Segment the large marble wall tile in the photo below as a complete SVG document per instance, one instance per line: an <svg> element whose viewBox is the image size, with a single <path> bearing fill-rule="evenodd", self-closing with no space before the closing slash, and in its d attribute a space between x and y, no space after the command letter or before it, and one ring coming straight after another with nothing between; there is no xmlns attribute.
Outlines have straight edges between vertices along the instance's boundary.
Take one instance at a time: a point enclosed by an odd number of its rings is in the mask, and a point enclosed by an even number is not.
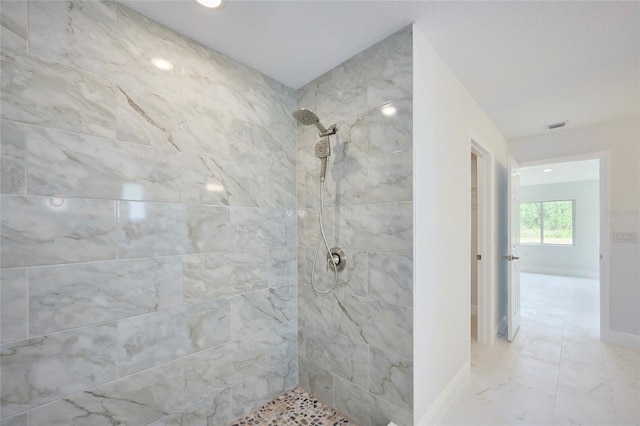
<svg viewBox="0 0 640 426"><path fill-rule="evenodd" d="M239 250L244 249L258 248L293 247L295 243L296 233L296 223L295 212L292 210L247 208L231 208L231 221L234 243L234 247Z"/></svg>
<svg viewBox="0 0 640 426"><path fill-rule="evenodd" d="M168 151L148 148L97 137L38 127L28 127L28 190L30 194L133 200L180 201L181 194L180 185L181 166L179 155Z"/></svg>
<svg viewBox="0 0 640 426"><path fill-rule="evenodd" d="M8 416L56 399L77 391L95 386L116 378L116 341L117 337L115 324L103 324L2 345L0 370L2 375L2 382L0 386L2 399L2 416Z"/></svg>
<svg viewBox="0 0 640 426"><path fill-rule="evenodd" d="M234 367L234 351L236 347L236 341L221 344L186 357L180 360L184 367L184 380L183 387L185 400L196 401L214 392L221 392L230 387L233 382L235 372Z"/></svg>
<svg viewBox="0 0 640 426"><path fill-rule="evenodd" d="M296 207L296 175L294 171L278 169L279 170L269 169L269 197L270 203L269 207L292 209Z"/></svg>
<svg viewBox="0 0 640 426"><path fill-rule="evenodd" d="M354 250L362 250L403 253L410 254L413 248L413 207L411 202L404 203L374 204L367 205L347 206L341 208L338 214L339 226L339 245Z"/></svg>
<svg viewBox="0 0 640 426"><path fill-rule="evenodd" d="M361 204L365 204L367 201L368 190L371 185L369 178L370 171L365 160L357 159L351 159L347 161L335 162L331 159L327 169L327 173L324 192L324 205L327 206ZM308 208L318 209L320 204L320 184L319 180L320 162L318 161L311 170L310 173L305 174L306 202L305 207Z"/></svg>
<svg viewBox="0 0 640 426"><path fill-rule="evenodd" d="M230 231L229 226L229 209L225 207L219 207L199 205L170 204L119 201L118 206L118 256L126 258L221 251L229 248Z"/></svg>
<svg viewBox="0 0 640 426"><path fill-rule="evenodd" d="M320 238L319 221L319 211L309 210L297 210L297 216L299 232L298 239L298 245L304 247L311 247L315 248ZM338 243L337 238L339 235L336 223L339 223L338 219L341 212L340 208L330 207L325 207L323 213L323 225L326 237L330 241Z"/></svg>
<svg viewBox="0 0 640 426"><path fill-rule="evenodd" d="M75 68L45 60L7 49L3 49L1 55L2 72L1 79L1 118L106 137L115 137L115 128L116 120L115 107L116 97L114 84L102 77Z"/></svg>
<svg viewBox="0 0 640 426"><path fill-rule="evenodd" d="M71 395L47 405L38 407L30 411L30 426L108 426L116 424L132 426L145 425L184 407L185 403L183 388L184 373L181 362L171 363L111 382L93 389Z"/></svg>
<svg viewBox="0 0 640 426"><path fill-rule="evenodd" d="M178 92L182 68L178 50L172 42L177 36L161 39L144 32L133 30L129 27L130 21L121 20L118 11L127 8L113 1L32 1L30 3L29 24L30 52L46 57L120 81L150 88L165 94ZM154 58L160 58L172 63L171 69L160 69L152 63Z"/></svg>
<svg viewBox="0 0 640 426"><path fill-rule="evenodd" d="M119 341L118 345L119 359L119 375L124 376L157 365L229 340L229 333L230 327L229 302L224 299L220 300L170 309L141 316L127 318L118 322Z"/></svg>
<svg viewBox="0 0 640 426"><path fill-rule="evenodd" d="M278 170L286 169L293 172L295 168L296 153L294 140L295 136L294 127L285 128L280 132L276 132L272 129L244 120L232 118L229 130L229 136L232 140L229 156L231 160L241 163L251 164Z"/></svg>
<svg viewBox="0 0 640 426"><path fill-rule="evenodd" d="M345 68L361 72L368 64L380 58L388 55L403 47L410 46L412 45L412 26L408 24L408 26L389 36L385 39L368 48L349 59L344 64Z"/></svg>
<svg viewBox="0 0 640 426"><path fill-rule="evenodd" d="M405 255L389 253L372 253L368 253L368 283L370 296L383 302L401 305L409 307L413 307L413 257L409 255Z"/></svg>
<svg viewBox="0 0 640 426"><path fill-rule="evenodd" d="M413 352L413 312L410 308L387 304L370 299L346 294L339 297L338 305L340 317L338 327L340 332L354 339L375 347L401 355L408 358L412 358Z"/></svg>
<svg viewBox="0 0 640 426"><path fill-rule="evenodd" d="M336 296L333 292L326 294L317 294L310 285L300 284L298 289L299 293L298 306L298 312L299 318L307 324L316 327L332 330L337 330L339 323L338 300Z"/></svg>
<svg viewBox="0 0 640 426"><path fill-rule="evenodd" d="M270 288L242 294L233 297L229 299L231 304L231 336L238 337L267 328L296 319L296 302L297 295L296 288L291 286L281 286L283 287Z"/></svg>
<svg viewBox="0 0 640 426"><path fill-rule="evenodd" d="M231 412L232 403L231 398L232 394L230 388L224 391L215 393L206 397L199 402L165 418L163 418L151 424L150 426L184 426L207 425L226 425L231 423L234 418Z"/></svg>
<svg viewBox="0 0 640 426"><path fill-rule="evenodd" d="M413 74L412 70L413 64L413 50L412 43L408 43L397 50L369 64L366 69L367 101L369 108L375 108L387 102L406 98L412 96L413 84Z"/></svg>
<svg viewBox="0 0 640 426"><path fill-rule="evenodd" d="M232 387L232 402L233 406L232 411L234 418L238 418L247 414L254 409L268 402L284 391L288 390L297 384L298 369L297 368L297 357L294 356L289 359L250 378Z"/></svg>
<svg viewBox="0 0 640 426"><path fill-rule="evenodd" d="M116 231L113 201L97 200L13 196L2 196L1 241L2 267L31 266L86 261L111 259L115 258Z"/></svg>
<svg viewBox="0 0 640 426"><path fill-rule="evenodd" d="M411 150L413 142L412 130L413 120L413 103L411 97L391 102L382 107L369 110L363 113L357 119L348 121L340 130L340 136L346 140L342 149L337 150L335 161L341 161L345 159L387 154L403 150ZM387 115L382 112L384 107L392 107L396 109L395 114Z"/></svg>
<svg viewBox="0 0 640 426"><path fill-rule="evenodd" d="M254 250L194 255L187 255L183 257L183 264L184 302L189 303L196 303L236 294L265 288L269 287L269 278L270 266L268 249Z"/></svg>
<svg viewBox="0 0 640 426"><path fill-rule="evenodd" d="M413 195L412 150L406 150L384 155L370 157L367 162L368 176L368 186L366 196L368 203L374 203L394 202L403 201L412 201Z"/></svg>
<svg viewBox="0 0 640 426"><path fill-rule="evenodd" d="M341 120L350 115L355 111L363 111L367 109L367 96L366 77L362 70L357 70L349 69L343 65L341 65L308 84L308 91L315 86L316 112L325 124L327 126ZM299 107L306 107L303 104Z"/></svg>
<svg viewBox="0 0 640 426"><path fill-rule="evenodd" d="M182 304L182 261L176 257L159 258L103 262L32 268L29 273L29 288L30 310L29 326L31 335L36 335L108 321L178 306Z"/></svg>
<svg viewBox="0 0 640 426"><path fill-rule="evenodd" d="M328 371L319 367L308 361L301 355L298 360L299 362L299 382L300 386L316 395L321 401L329 405L334 406L334 398L333 375Z"/></svg>
<svg viewBox="0 0 640 426"><path fill-rule="evenodd" d="M304 320L298 318L298 353L299 357L306 357L306 326Z"/></svg>
<svg viewBox="0 0 640 426"><path fill-rule="evenodd" d="M0 10L0 43L4 46L25 51L27 50L28 42L27 37L28 33L27 28L27 17L28 5L26 0L19 1L3 1Z"/></svg>
<svg viewBox="0 0 640 426"><path fill-rule="evenodd" d="M347 264L346 268L338 273L337 283L335 288L339 291L362 296L368 296L367 279L368 268L367 253L363 251L357 251L345 250L346 260ZM331 287L335 279L334 271L331 267L327 267L327 255L325 245L321 245L318 255L314 277L317 289L326 289ZM299 247L299 272L298 283L311 285L311 271L313 267L313 261L317 248Z"/></svg>
<svg viewBox="0 0 640 426"><path fill-rule="evenodd" d="M27 269L6 269L0 271L0 335L2 343L11 341L27 339L28 309L28 292Z"/></svg>
<svg viewBox="0 0 640 426"><path fill-rule="evenodd" d="M7 418L0 420L0 426L29 426L29 422L28 413L23 413L12 417Z"/></svg>
<svg viewBox="0 0 640 426"><path fill-rule="evenodd" d="M379 426L386 426L392 421L399 426L413 426L413 415L412 410L404 410L386 401L375 396L361 388L335 376L334 380L335 406L338 410L357 421L362 425Z"/></svg>
<svg viewBox="0 0 640 426"><path fill-rule="evenodd" d="M233 358L232 379L233 383L237 383L246 379L250 376L257 374L263 369L271 368L285 362L290 358L296 356L297 334L297 322L294 320L283 324L245 336L233 342Z"/></svg>
<svg viewBox="0 0 640 426"><path fill-rule="evenodd" d="M366 387L368 382L368 350L366 345L355 341L337 333L322 329L313 327L310 323L306 323L307 337L307 359L314 364L361 386Z"/></svg>
<svg viewBox="0 0 640 426"><path fill-rule="evenodd" d="M225 130L230 119L223 114L204 105L196 102L188 102L151 92L118 85L117 89L118 105L118 124L117 128L118 138L122 140L184 152L190 152L210 154L218 158L227 158L229 154L228 138Z"/></svg>
<svg viewBox="0 0 640 426"><path fill-rule="evenodd" d="M269 270L269 286L274 287L285 286L289 285L294 286L297 284L297 254L295 248L291 247L287 247L283 248L275 248L269 250L270 269Z"/></svg>
<svg viewBox="0 0 640 426"><path fill-rule="evenodd" d="M184 171L182 177L182 184L183 202L246 207L269 207L269 179L270 173L268 169L244 164L218 160L209 156L183 155Z"/></svg>
<svg viewBox="0 0 640 426"><path fill-rule="evenodd" d="M21 124L8 121L2 120L0 126L0 135L1 139L0 148L0 192L4 194L25 194L25 176L26 172L25 165L25 156L26 134L25 126Z"/></svg>
<svg viewBox="0 0 640 426"><path fill-rule="evenodd" d="M370 347L369 390L370 392L406 410L411 410L413 406L413 362L408 359Z"/></svg>

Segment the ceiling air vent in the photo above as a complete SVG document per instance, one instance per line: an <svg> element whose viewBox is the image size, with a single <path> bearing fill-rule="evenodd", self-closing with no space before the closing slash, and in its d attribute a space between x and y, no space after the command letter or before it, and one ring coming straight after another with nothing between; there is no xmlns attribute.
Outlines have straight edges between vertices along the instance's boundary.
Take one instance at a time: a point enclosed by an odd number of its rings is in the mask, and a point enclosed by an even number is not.
<svg viewBox="0 0 640 426"><path fill-rule="evenodd" d="M562 121L564 122L553 123L555 124L550 124L547 126L549 130L551 130L564 127L567 123L567 121Z"/></svg>

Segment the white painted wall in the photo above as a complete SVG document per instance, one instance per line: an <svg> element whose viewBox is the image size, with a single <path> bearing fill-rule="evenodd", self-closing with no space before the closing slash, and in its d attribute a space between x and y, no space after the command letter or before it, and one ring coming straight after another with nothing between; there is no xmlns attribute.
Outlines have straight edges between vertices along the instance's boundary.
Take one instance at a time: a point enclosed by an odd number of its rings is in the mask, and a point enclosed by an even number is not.
<svg viewBox="0 0 640 426"><path fill-rule="evenodd" d="M575 210L574 245L541 245L521 244L521 265L522 272L530 272L557 275L597 278L599 274L599 239L600 235L599 214L599 182L593 180L542 185L522 186L520 193L521 202L549 201L558 200L575 200Z"/></svg>
<svg viewBox="0 0 640 426"><path fill-rule="evenodd" d="M511 155L521 162L532 161L604 151L608 152L609 188L609 204L600 207L609 220L608 231L610 238L614 230L640 230L640 116L618 121L573 129L567 129L526 138L510 141L509 146ZM610 293L610 330L627 335L635 335L636 341L640 339L640 268L640 244L613 243L611 238L606 243L610 248L610 269L609 273Z"/></svg>
<svg viewBox="0 0 640 426"><path fill-rule="evenodd" d="M491 148L495 161L492 170L494 186L492 190L494 229L505 220L506 142L504 138L426 40L418 28L414 24L414 82L414 359L414 415L416 422L420 424L433 419L442 408L456 378L460 378L469 365L470 349L469 311L470 307L470 264L462 254L470 252L470 142L470 134L475 135ZM505 249L504 233L494 237L492 252L496 261L493 267L493 295L497 298L496 281L505 277L504 262L497 260Z"/></svg>

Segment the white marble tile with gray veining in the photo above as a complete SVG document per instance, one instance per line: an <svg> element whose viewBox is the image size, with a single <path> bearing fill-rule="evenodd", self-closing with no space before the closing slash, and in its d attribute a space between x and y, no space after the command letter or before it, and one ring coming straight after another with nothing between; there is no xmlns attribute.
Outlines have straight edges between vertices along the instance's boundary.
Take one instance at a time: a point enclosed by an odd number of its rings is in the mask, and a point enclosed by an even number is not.
<svg viewBox="0 0 640 426"><path fill-rule="evenodd" d="M367 65L366 70L367 103L370 108L375 108L388 102L410 97L412 96L413 88L413 48L411 42L397 50Z"/></svg>
<svg viewBox="0 0 640 426"><path fill-rule="evenodd" d="M320 238L319 223L319 211L298 209L297 213L298 225L298 246L305 247L311 247L315 248ZM336 224L341 210L334 207L325 207L323 214L323 226L327 239L332 242L332 246L338 244L338 235Z"/></svg>
<svg viewBox="0 0 640 426"><path fill-rule="evenodd" d="M63 1L57 2L36 1L30 2L29 25L30 52L126 83L154 89L160 93L171 94L178 92L182 68L178 48L171 42L176 36L164 39L154 37L149 34L130 27L131 21L120 19L123 10L128 10L125 6L111 1ZM165 61L158 66L154 60L161 59Z"/></svg>
<svg viewBox="0 0 640 426"><path fill-rule="evenodd" d="M363 204L367 202L366 197L369 189L372 184L369 178L369 171L366 160L352 160L335 163L331 156L327 168L327 174L323 193L324 199L324 206ZM319 180L320 164L319 160L310 171L305 174L306 202L305 208L318 209L320 204L320 191L321 185Z"/></svg>
<svg viewBox="0 0 640 426"><path fill-rule="evenodd" d="M105 137L115 137L116 118L115 109L116 97L114 84L105 78L74 68L7 49L2 49L1 56L2 71L0 96L1 118L50 127L58 128Z"/></svg>
<svg viewBox="0 0 640 426"><path fill-rule="evenodd" d="M367 275L368 262L367 261L367 253L362 251L357 251L345 250L346 260L346 268L338 273L336 288L337 291L364 296L368 296ZM318 255L314 277L316 286L321 289L326 289L331 287L335 279L335 274L332 268L327 266L327 255L325 246L321 245ZM317 248L299 247L299 261L298 283L311 285L311 270L313 266L313 261ZM314 303L313 299L309 303Z"/></svg>
<svg viewBox="0 0 640 426"><path fill-rule="evenodd" d="M169 361L224 342L228 340L230 327L229 303L225 298L215 301L194 305L190 305L157 312L141 316L126 318L118 322L119 341L118 345L119 359L119 375L124 376Z"/></svg>
<svg viewBox="0 0 640 426"><path fill-rule="evenodd" d="M305 321L299 318L298 321L298 353L299 357L306 357L306 328Z"/></svg>
<svg viewBox="0 0 640 426"><path fill-rule="evenodd" d="M180 201L181 193L180 183L181 167L179 154L164 150L149 148L102 138L37 127L28 127L28 165L27 185L29 194L133 200Z"/></svg>
<svg viewBox="0 0 640 426"><path fill-rule="evenodd" d="M365 298L346 294L338 296L339 331L357 341L410 358L413 356L413 312L411 308L388 304Z"/></svg>
<svg viewBox="0 0 640 426"><path fill-rule="evenodd" d="M233 416L231 412L232 401L231 400L231 390L230 388L220 392L216 392L204 398L200 401L167 417L154 422L149 426L184 426L207 425L223 425L230 424L233 420Z"/></svg>
<svg viewBox="0 0 640 426"><path fill-rule="evenodd" d="M372 252L368 254L368 279L369 295L378 300L388 303L401 305L409 307L413 307L413 259L411 255L407 255L388 253L376 253Z"/></svg>
<svg viewBox="0 0 640 426"><path fill-rule="evenodd" d="M246 207L269 207L269 178L270 174L269 169L226 161L218 160L210 156L187 155L183 155L184 167L182 178L182 184L183 202Z"/></svg>
<svg viewBox="0 0 640 426"><path fill-rule="evenodd" d="M0 45L12 48L26 51L28 46L28 27L27 23L28 5L26 0L19 1L3 1L0 10Z"/></svg>
<svg viewBox="0 0 640 426"><path fill-rule="evenodd" d="M182 305L182 263L179 257L163 257L159 258L114 261L32 268L29 273L29 288L30 310L29 326L31 335L38 335L96 323L104 322L174 307Z"/></svg>
<svg viewBox="0 0 640 426"><path fill-rule="evenodd" d="M376 203L410 201L413 199L413 176L412 151L407 150L388 154L370 157L367 159L368 181L368 185L366 193L366 199L368 203Z"/></svg>
<svg viewBox="0 0 640 426"><path fill-rule="evenodd" d="M2 343L19 340L26 339L28 335L27 325L28 323L28 290L27 269L6 269L0 271L0 334Z"/></svg>
<svg viewBox="0 0 640 426"><path fill-rule="evenodd" d="M374 394L406 410L411 410L413 406L413 362L408 359L370 347L369 370L369 391Z"/></svg>
<svg viewBox="0 0 640 426"><path fill-rule="evenodd" d="M0 420L0 426L29 426L28 412Z"/></svg>
<svg viewBox="0 0 640 426"><path fill-rule="evenodd" d="M208 154L224 159L229 156L228 138L225 130L230 119L222 113L195 102L189 102L151 92L119 85L117 89L118 105L118 139L148 145L184 152Z"/></svg>
<svg viewBox="0 0 640 426"><path fill-rule="evenodd" d="M0 191L4 194L25 194L25 176L26 172L25 159L26 133L25 126L19 123L2 120L1 122L0 135L1 139L0 148Z"/></svg>
<svg viewBox="0 0 640 426"><path fill-rule="evenodd" d="M229 298L231 305L231 334L233 338L238 337L296 319L296 308L297 292L295 287L291 286L283 286L246 293Z"/></svg>
<svg viewBox="0 0 640 426"><path fill-rule="evenodd" d="M103 324L7 344L1 346L1 367L2 381L1 386L2 416L8 416L87 388L99 385L116 378L116 324Z"/></svg>
<svg viewBox="0 0 640 426"><path fill-rule="evenodd" d="M2 267L32 266L98 260L115 259L116 230L113 201L98 200L13 196L2 196L1 241Z"/></svg>
<svg viewBox="0 0 640 426"><path fill-rule="evenodd" d="M189 303L196 303L236 294L265 288L269 287L268 275L270 270L269 251L265 249L233 252L235 251L209 254L187 255L183 257L183 264L184 302Z"/></svg>
<svg viewBox="0 0 640 426"><path fill-rule="evenodd" d="M220 392L230 387L233 382L235 372L234 365L234 351L238 342L233 341L221 344L199 352L181 359L184 366L184 382L182 386L184 390L184 396L186 400L196 401L214 392Z"/></svg>
<svg viewBox="0 0 640 426"><path fill-rule="evenodd" d="M233 417L238 418L245 415L276 397L279 394L291 388L297 384L298 378L297 357L295 356L268 369L237 384L232 387Z"/></svg>
<svg viewBox="0 0 640 426"><path fill-rule="evenodd" d="M231 224L233 236L233 245L235 249L269 248L284 247L294 247L296 239L296 219L294 210L231 207Z"/></svg>
<svg viewBox="0 0 640 426"><path fill-rule="evenodd" d="M359 72L360 72L369 64L377 59L388 55L401 48L405 48L412 45L412 25L408 25L408 26L392 34L383 40L368 48L349 59L343 64L345 68Z"/></svg>
<svg viewBox="0 0 640 426"><path fill-rule="evenodd" d="M333 406L334 402L334 397L333 376L330 372L315 365L307 360L301 355L298 360L299 364L299 382L300 386L316 395L321 401L329 405Z"/></svg>
<svg viewBox="0 0 640 426"><path fill-rule="evenodd" d="M229 136L232 141L229 148L230 152L229 157L232 161L266 167L277 170L285 169L293 172L295 168L296 153L295 130L293 126L286 128L279 133L251 122L233 118L229 127Z"/></svg>
<svg viewBox="0 0 640 426"><path fill-rule="evenodd" d="M297 322L295 320L250 334L232 342L232 375L230 380L234 383L238 383L253 375L258 374L261 370L275 367L296 355L296 342Z"/></svg>
<svg viewBox="0 0 640 426"><path fill-rule="evenodd" d="M340 142L336 147L334 161L339 162L350 159L391 153L404 150L411 150L413 142L412 130L413 104L411 98L394 101L378 108L371 109L354 118L345 121L339 133Z"/></svg>
<svg viewBox="0 0 640 426"><path fill-rule="evenodd" d="M339 239L338 244L343 247L354 250L361 250L402 253L410 254L413 249L413 209L411 201L401 203L394 203L346 206L341 208L338 213L339 227Z"/></svg>
<svg viewBox="0 0 640 426"><path fill-rule="evenodd" d="M305 321L306 324L331 330L338 330L339 313L337 312L338 306L338 300L333 292L326 294L317 294L310 285L300 284L298 288L299 295L298 300L298 313L300 320ZM321 284L317 284L319 288L323 289L329 287L320 287Z"/></svg>
<svg viewBox="0 0 640 426"><path fill-rule="evenodd" d="M307 322L306 330L307 332L307 360L320 367L361 386L367 386L368 380L368 350L365 344L352 340L345 336L328 330L317 328Z"/></svg>
<svg viewBox="0 0 640 426"><path fill-rule="evenodd" d="M270 287L289 286L297 286L297 255L296 250L292 247L285 247L283 248L274 248L269 250L269 266L268 279Z"/></svg>
<svg viewBox="0 0 640 426"><path fill-rule="evenodd" d="M283 169L275 170L270 168L269 173L269 197L270 203L269 207L278 208L294 209L296 206L296 174L293 170Z"/></svg>
<svg viewBox="0 0 640 426"><path fill-rule="evenodd" d="M67 396L50 404L34 408L30 413L30 426L110 426L116 424L134 426L145 425L184 407L189 401L185 401L183 384L184 376L182 361L178 361L147 370L86 391Z"/></svg>
<svg viewBox="0 0 640 426"><path fill-rule="evenodd" d="M118 201L118 256L126 258L179 254L215 252L227 249L230 236L229 221L229 208L222 207L195 205L152 203Z"/></svg>

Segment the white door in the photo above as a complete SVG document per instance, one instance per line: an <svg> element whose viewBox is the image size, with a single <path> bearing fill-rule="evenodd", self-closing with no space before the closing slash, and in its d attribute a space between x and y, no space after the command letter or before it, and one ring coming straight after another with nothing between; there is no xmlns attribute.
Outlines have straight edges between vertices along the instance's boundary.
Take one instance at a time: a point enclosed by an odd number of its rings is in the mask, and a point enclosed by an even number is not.
<svg viewBox="0 0 640 426"><path fill-rule="evenodd" d="M519 261L520 249L520 168L513 158L508 158L508 219L507 223L508 229L508 248L509 252L506 257L508 268L508 340L513 341L520 326L521 315L520 308L520 266Z"/></svg>

